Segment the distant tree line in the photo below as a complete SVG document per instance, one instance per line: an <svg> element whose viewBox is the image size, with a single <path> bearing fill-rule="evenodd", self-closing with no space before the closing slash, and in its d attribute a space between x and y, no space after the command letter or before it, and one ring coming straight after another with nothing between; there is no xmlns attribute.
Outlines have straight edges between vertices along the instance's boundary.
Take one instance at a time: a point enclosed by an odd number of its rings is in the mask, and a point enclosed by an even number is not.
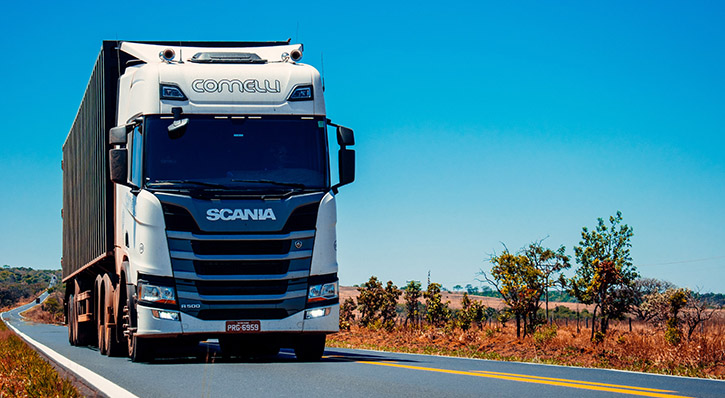
<svg viewBox="0 0 725 398"><path fill-rule="evenodd" d="M61 270L36 270L26 267L11 267L5 264L0 270L0 307L9 307L14 305L21 300L33 297L48 287L54 274L57 281L60 282L61 276Z"/></svg>
<svg viewBox="0 0 725 398"><path fill-rule="evenodd" d="M665 330L665 340L675 346L684 338L691 339L703 323L715 316L717 309L722 307L722 294L702 294L651 278L641 278L633 264L630 253L633 229L622 222L622 214L618 212L606 222L600 218L593 230L582 228L580 245L574 247L576 267L573 278L565 278L561 272L572 266L570 257L566 255L564 246L552 249L543 246L543 240L538 240L515 252L510 251L505 245L502 253L489 256L492 267L489 273L480 270L481 281L491 286L478 287L455 285L453 291L464 291L460 310L450 309L450 302L442 302L442 285L429 281L425 291L419 281L410 281L401 290L390 281L385 285L374 276L358 288L358 299L347 298L341 305L340 327L347 330L356 320L356 313L360 315L359 324L364 327L392 330L397 326L409 328L429 327L466 330L494 320L504 326L510 319L515 321L517 337L524 337L533 333L550 319L584 319L591 320L591 340L596 343L604 339L612 321L628 318L642 320ZM549 309L549 301L563 301L567 299L588 305L592 310L574 311L564 306ZM470 299L475 295L501 298L507 306L499 310L482 305L479 301ZM402 294L404 304L399 306L398 301Z"/></svg>

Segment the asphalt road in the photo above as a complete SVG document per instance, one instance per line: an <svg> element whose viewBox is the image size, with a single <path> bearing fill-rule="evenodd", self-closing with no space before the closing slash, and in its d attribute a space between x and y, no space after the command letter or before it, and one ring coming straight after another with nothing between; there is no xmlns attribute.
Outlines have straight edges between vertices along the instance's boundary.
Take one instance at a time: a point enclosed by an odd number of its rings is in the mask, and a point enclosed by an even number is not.
<svg viewBox="0 0 725 398"><path fill-rule="evenodd" d="M725 397L725 381L666 376L606 370L406 354L398 354L364 350L328 349L322 361L317 363L296 362L293 352L283 350L276 358L262 361L223 360L214 356L219 346L213 341L200 344L198 351L180 353L174 358L147 363L132 363L128 358L112 358L101 356L94 348L72 347L67 342L66 327L27 322L17 314L33 304L3 314L3 319L23 333L72 361L81 365L139 397L230 397L251 396L366 397L385 396L408 397L607 397L629 395L652 397Z"/></svg>

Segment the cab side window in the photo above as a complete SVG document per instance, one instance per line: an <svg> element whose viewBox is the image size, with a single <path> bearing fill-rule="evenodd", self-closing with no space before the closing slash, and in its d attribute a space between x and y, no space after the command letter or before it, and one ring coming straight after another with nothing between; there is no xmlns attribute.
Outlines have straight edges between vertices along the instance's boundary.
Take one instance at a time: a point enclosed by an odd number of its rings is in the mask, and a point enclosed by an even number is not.
<svg viewBox="0 0 725 398"><path fill-rule="evenodd" d="M140 125L135 127L131 136L131 145L132 149L130 154L131 158L129 163L130 165L130 180L135 186L142 187L143 153L143 141L142 128Z"/></svg>

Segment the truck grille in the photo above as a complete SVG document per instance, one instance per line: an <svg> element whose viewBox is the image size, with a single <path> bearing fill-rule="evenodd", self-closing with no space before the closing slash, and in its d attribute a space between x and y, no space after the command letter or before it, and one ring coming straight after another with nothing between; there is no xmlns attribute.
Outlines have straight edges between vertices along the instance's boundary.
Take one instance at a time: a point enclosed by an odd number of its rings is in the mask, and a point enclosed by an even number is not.
<svg viewBox="0 0 725 398"><path fill-rule="evenodd" d="M208 255L239 254L285 254L289 252L290 248L290 241L279 240L277 241L266 241L262 240L252 241L203 241L197 240L191 242L193 252L197 254Z"/></svg>
<svg viewBox="0 0 725 398"><path fill-rule="evenodd" d="M196 281L195 285L200 296L215 296L222 295L226 296L253 295L278 295L285 294L288 289L288 280L281 281L262 281L240 282L212 281L214 282L202 281Z"/></svg>
<svg viewBox="0 0 725 398"><path fill-rule="evenodd" d="M193 260L194 271L199 275L266 275L264 274L274 275L287 274L290 264L290 260L272 261L215 261Z"/></svg>
<svg viewBox="0 0 725 398"><path fill-rule="evenodd" d="M167 238L178 296L180 304L201 304L190 306L182 311L204 320L281 319L305 309L318 204L300 206L289 217L282 231L271 233L213 233L201 231L189 212L181 207L164 203L163 208L167 226Z"/></svg>

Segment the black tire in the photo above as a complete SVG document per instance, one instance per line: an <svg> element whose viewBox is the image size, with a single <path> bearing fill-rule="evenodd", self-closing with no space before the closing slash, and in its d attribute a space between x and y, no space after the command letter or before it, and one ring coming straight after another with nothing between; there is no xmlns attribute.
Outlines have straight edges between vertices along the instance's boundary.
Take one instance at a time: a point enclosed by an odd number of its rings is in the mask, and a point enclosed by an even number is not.
<svg viewBox="0 0 725 398"><path fill-rule="evenodd" d="M299 361L310 362L316 362L321 360L324 351L326 339L326 335L323 334L319 335L304 335L300 337L294 348L296 357Z"/></svg>
<svg viewBox="0 0 725 398"><path fill-rule="evenodd" d="M102 280L102 284L104 293L104 297L101 298L101 302L104 303L104 333L103 331L105 354L110 357L122 355L125 344L118 343L117 334L118 319L114 319L113 325L108 325L108 315L106 314L107 308L116 308L114 301L114 284L112 281L112 276L108 274L105 274ZM114 315L118 313L118 310L114 310Z"/></svg>
<svg viewBox="0 0 725 398"><path fill-rule="evenodd" d="M138 337L135 333L137 325L137 314L135 305L134 290L133 285L126 284L127 298L127 306L124 308L128 321L130 332L127 337L127 342L128 354L132 361L133 362L148 362L153 359L154 355L153 347L150 340Z"/></svg>
<svg viewBox="0 0 725 398"><path fill-rule="evenodd" d="M134 342L133 337L137 322L137 317L135 308L134 291L133 285L127 284L126 287L126 304L124 307L124 320L127 325L127 330L128 332L126 336L127 346L127 355L132 358L134 354Z"/></svg>
<svg viewBox="0 0 725 398"><path fill-rule="evenodd" d="M77 345L77 331L76 333L77 324L76 319L75 298L74 294L70 294L68 298L67 307L68 315L67 313L68 340L70 345L75 346Z"/></svg>
<svg viewBox="0 0 725 398"><path fill-rule="evenodd" d="M132 351L131 355L130 355L132 362L148 362L153 359L153 348L149 339L140 338L135 335L130 339L133 342L130 344Z"/></svg>
<svg viewBox="0 0 725 398"><path fill-rule="evenodd" d="M105 318L105 291L102 278L99 274L96 279L94 286L94 309L96 324L96 332L98 349L101 355L105 355L107 351L107 346Z"/></svg>

